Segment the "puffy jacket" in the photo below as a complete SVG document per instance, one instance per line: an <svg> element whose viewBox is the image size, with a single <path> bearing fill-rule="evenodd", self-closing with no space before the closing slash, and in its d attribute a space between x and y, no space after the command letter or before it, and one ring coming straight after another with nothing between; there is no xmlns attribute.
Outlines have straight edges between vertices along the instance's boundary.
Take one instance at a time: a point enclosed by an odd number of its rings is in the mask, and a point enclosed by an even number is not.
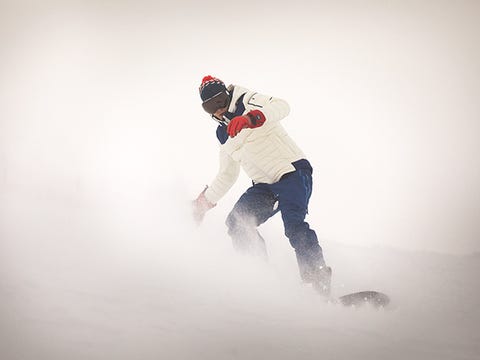
<svg viewBox="0 0 480 360"><path fill-rule="evenodd" d="M241 130L239 134L232 138L225 137L225 141L221 141L219 157L220 164L218 173L204 194L208 201L215 204L223 197L237 180L241 166L254 183L266 183L271 184L277 182L285 174L296 170L291 163L306 157L286 132L280 122L284 118L289 114L290 108L285 100L257 93L236 85L230 85L228 89L232 95L230 105L227 111L233 116L243 115L254 109L260 110L265 115L266 121L262 126L252 129L246 128ZM216 132L225 131L225 127L219 126Z"/></svg>

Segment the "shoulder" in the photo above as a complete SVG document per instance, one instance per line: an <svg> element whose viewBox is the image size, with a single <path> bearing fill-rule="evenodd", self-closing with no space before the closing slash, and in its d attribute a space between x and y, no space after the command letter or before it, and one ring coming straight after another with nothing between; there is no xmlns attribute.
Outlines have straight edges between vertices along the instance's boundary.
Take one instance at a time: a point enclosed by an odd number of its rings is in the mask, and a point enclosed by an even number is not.
<svg viewBox="0 0 480 360"><path fill-rule="evenodd" d="M260 109L268 105L275 99L273 96L257 92L238 85L230 85L228 88L232 95L232 99L231 106L235 106L241 100L246 107L250 109Z"/></svg>
<svg viewBox="0 0 480 360"><path fill-rule="evenodd" d="M231 95L231 102L230 107L233 108L237 105L240 101L246 104L255 93L255 92L252 91L244 87L237 85L229 85L227 89L230 93Z"/></svg>

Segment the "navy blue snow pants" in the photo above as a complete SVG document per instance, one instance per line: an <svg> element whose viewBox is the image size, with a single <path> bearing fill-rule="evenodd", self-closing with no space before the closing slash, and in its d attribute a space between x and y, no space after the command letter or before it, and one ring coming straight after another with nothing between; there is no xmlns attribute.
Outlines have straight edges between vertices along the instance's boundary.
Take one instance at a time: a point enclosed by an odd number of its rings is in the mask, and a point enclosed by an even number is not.
<svg viewBox="0 0 480 360"><path fill-rule="evenodd" d="M303 279L316 268L325 264L315 231L311 229L305 219L308 209L308 205L312 190L312 167L307 160L303 159L292 163L296 170L286 174L277 182L273 184L258 183L247 189L234 206L227 218L226 223L235 248L240 251L253 252L266 257L265 242L256 228L278 212L281 212L286 237L295 251L300 273ZM278 206L274 205L278 202Z"/></svg>

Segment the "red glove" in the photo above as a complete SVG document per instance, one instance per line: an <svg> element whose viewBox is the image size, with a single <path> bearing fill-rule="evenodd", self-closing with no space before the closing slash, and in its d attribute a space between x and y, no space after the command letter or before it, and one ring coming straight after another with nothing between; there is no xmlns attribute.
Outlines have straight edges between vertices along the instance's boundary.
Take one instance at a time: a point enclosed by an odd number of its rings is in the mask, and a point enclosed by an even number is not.
<svg viewBox="0 0 480 360"><path fill-rule="evenodd" d="M208 201L205 196L205 191L207 190L208 186L207 186L192 203L193 207L193 216L196 223L199 224L201 223L207 211L216 206L216 204L213 204Z"/></svg>
<svg viewBox="0 0 480 360"><path fill-rule="evenodd" d="M227 132L230 137L234 137L244 128L256 128L262 126L266 120L265 116L261 111L257 110L253 110L246 114L246 115L234 117L229 123L227 128Z"/></svg>

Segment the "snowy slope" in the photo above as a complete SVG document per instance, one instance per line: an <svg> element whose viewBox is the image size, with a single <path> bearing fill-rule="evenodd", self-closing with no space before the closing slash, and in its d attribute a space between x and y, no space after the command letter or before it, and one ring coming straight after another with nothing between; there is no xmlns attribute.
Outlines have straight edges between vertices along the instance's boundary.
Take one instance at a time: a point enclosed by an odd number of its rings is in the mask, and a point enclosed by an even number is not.
<svg viewBox="0 0 480 360"><path fill-rule="evenodd" d="M3 217L2 251L0 352L3 359L319 359L477 359L480 351L478 296L479 255L458 256L371 247L355 247L323 241L334 270L334 293L339 294L354 290L369 289L384 290L392 296L394 307L391 311L376 311L372 309L353 309L322 303L317 296L298 282L293 255L285 244L287 239L268 240L271 261L267 264L234 255L220 224L217 228L209 223L199 229L186 222L180 230L173 230L172 223L178 214L166 216L159 225L154 217L138 216L131 209L118 211L115 217L98 214L95 208L64 209L38 202L25 208L20 199L4 196ZM266 228L269 235L275 230Z"/></svg>

